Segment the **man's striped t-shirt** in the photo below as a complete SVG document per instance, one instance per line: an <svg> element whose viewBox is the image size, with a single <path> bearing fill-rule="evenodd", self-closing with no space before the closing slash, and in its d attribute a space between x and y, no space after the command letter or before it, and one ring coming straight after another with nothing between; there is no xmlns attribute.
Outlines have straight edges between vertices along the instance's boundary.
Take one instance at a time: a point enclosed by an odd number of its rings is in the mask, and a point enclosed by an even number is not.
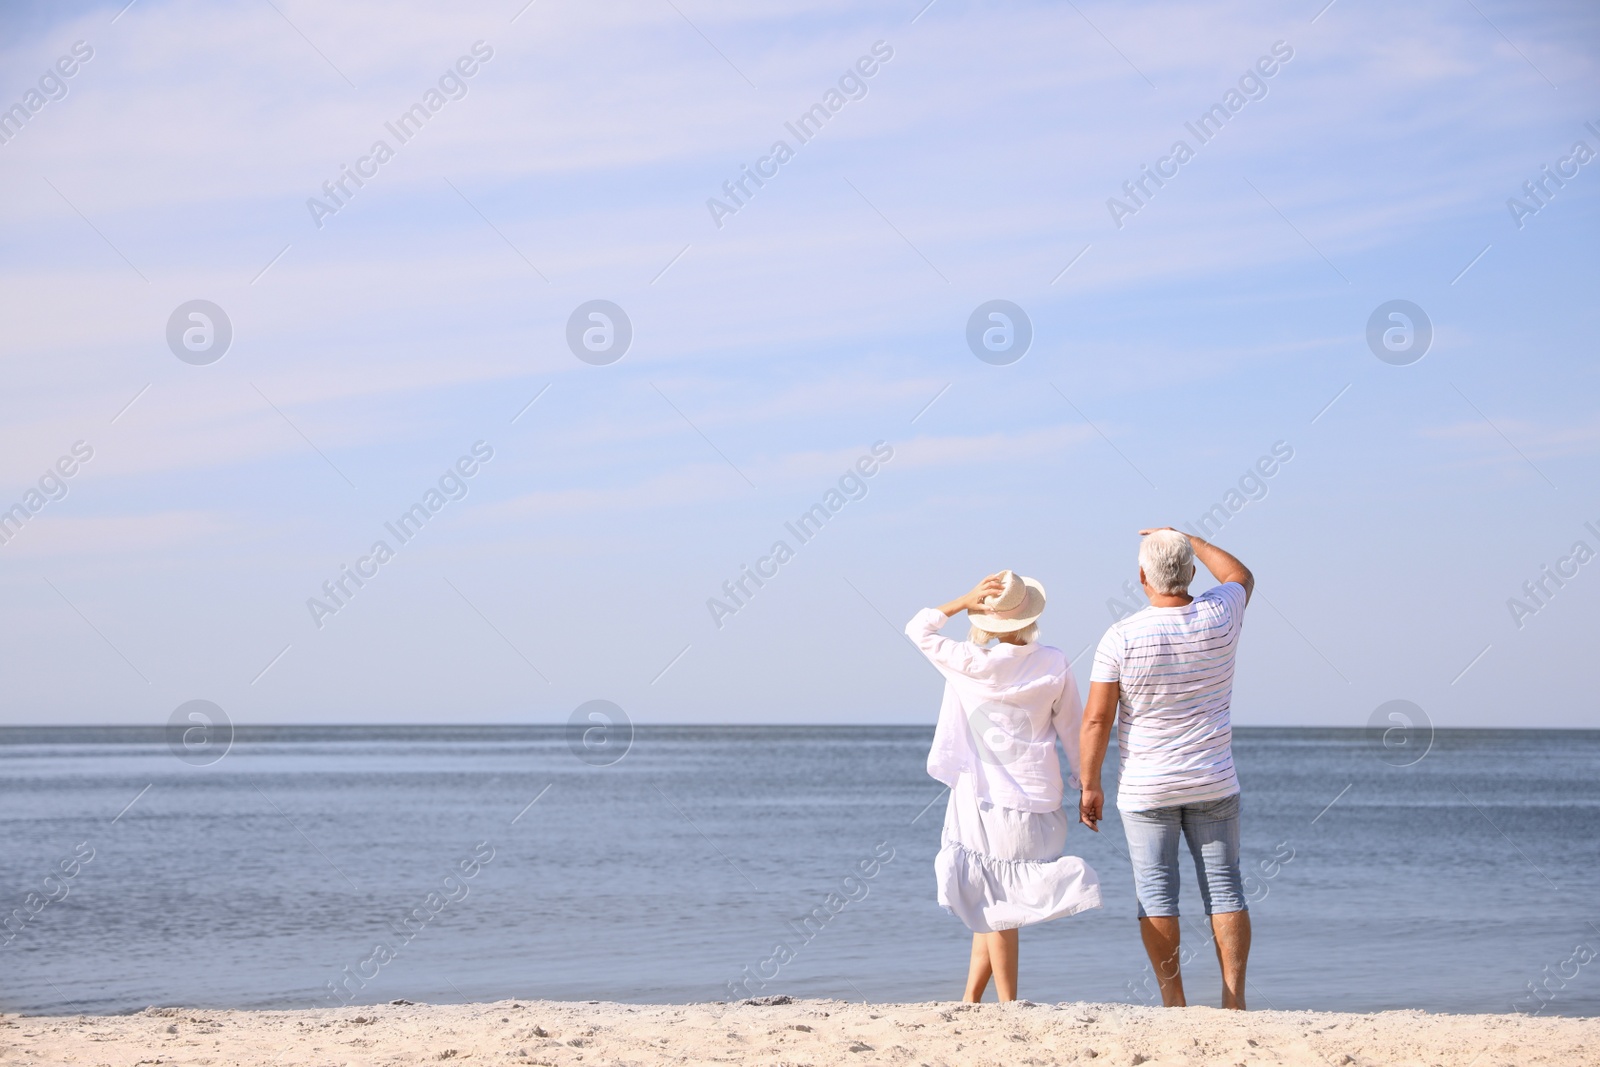
<svg viewBox="0 0 1600 1067"><path fill-rule="evenodd" d="M1225 798L1240 791L1231 753L1230 701L1236 651L1247 597L1242 585L1230 582L1213 588L1182 607L1149 607L1110 626L1097 649L1090 682L1119 682L1118 742L1121 756L1117 805L1120 810L1138 811Z"/></svg>

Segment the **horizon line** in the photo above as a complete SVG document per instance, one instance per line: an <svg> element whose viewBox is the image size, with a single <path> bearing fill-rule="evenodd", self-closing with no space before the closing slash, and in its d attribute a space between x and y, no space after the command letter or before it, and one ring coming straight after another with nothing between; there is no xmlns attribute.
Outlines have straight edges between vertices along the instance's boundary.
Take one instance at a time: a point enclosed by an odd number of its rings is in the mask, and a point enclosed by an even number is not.
<svg viewBox="0 0 1600 1067"><path fill-rule="evenodd" d="M399 728L476 729L487 728L538 728L561 729L570 724L559 721L537 722L484 722L384 721L380 722L268 722L233 723L233 729L300 728L304 729ZM633 727L666 728L697 728L720 727L787 729L796 728L842 729L879 729L884 728L933 729L936 723L878 722L709 722L675 721L671 722L633 722ZM117 729L165 731L167 724L134 723L0 723L0 730L60 729L64 730ZM1600 726L1436 726L1433 732L1502 731L1525 732L1600 732ZM1366 732L1373 727L1342 724L1252 724L1233 725L1232 730L1336 730Z"/></svg>

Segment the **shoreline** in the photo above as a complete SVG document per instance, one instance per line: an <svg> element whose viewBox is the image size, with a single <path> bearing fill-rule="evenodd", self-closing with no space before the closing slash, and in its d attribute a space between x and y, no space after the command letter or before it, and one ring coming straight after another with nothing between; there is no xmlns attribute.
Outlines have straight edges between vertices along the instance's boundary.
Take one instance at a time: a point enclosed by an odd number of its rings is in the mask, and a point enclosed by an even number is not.
<svg viewBox="0 0 1600 1067"><path fill-rule="evenodd" d="M149 1062L178 1066L277 1067L347 1065L358 1067L454 1061L568 1067L721 1063L795 1067L877 1063L961 1067L974 1064L1232 1065L1237 1064L1427 1065L1431 1067L1510 1067L1600 1064L1600 1019L1506 1015L1432 1015L1416 1010L1357 1013L1294 1011L1227 1012L1209 1007L1178 1009L1076 1002L967 1005L955 1002L871 1005L837 1000L792 1000L781 996L725 1004L639 1005L609 1002L525 1001L436 1005L406 1003L269 1011L160 1007L120 1016L0 1015L0 1062L9 1067Z"/></svg>

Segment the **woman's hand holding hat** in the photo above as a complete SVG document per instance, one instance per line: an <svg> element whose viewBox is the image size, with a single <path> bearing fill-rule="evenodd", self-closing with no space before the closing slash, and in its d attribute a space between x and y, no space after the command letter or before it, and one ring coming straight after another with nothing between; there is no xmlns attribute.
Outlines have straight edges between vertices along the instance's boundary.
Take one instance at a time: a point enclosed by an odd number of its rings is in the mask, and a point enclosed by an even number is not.
<svg viewBox="0 0 1600 1067"><path fill-rule="evenodd" d="M982 610L989 599L1000 595L1004 587L1004 576L1006 572L998 572L985 577L967 593L943 605L939 610L947 616L953 616L963 611Z"/></svg>

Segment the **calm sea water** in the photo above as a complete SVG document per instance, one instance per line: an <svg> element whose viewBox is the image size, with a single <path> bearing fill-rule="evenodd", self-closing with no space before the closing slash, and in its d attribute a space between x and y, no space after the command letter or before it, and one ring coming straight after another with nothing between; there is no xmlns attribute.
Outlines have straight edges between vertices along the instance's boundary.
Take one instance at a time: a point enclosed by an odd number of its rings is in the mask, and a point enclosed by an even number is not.
<svg viewBox="0 0 1600 1067"><path fill-rule="evenodd" d="M625 759L601 768L576 759L561 728L294 728L241 730L226 758L199 768L179 762L156 730L0 729L0 898L14 931L0 952L0 1010L36 1013L119 1012L160 1004L266 1008L328 1004L328 983L343 980L355 1002L545 998L666 1002L728 999L727 981L761 968L781 940L794 951L761 992L901 1002L959 997L970 940L966 929L934 904L931 867L943 812L942 788L922 771L931 731L923 728L641 728ZM1551 990L1547 1014L1595 1014L1600 1008L1600 962L1572 963L1578 946L1600 951L1600 732L1441 731L1420 763L1396 768L1362 731L1243 728L1236 733L1255 928L1249 991L1253 1007L1509 1012L1532 980ZM1068 845L1101 872L1107 907L1022 933L1022 995L1035 1000L1137 1001L1149 996L1120 824L1113 815L1098 836L1076 826ZM1216 972L1190 870L1183 892L1197 954L1185 970L1192 1003L1218 1002ZM822 908L807 937L790 921Z"/></svg>

